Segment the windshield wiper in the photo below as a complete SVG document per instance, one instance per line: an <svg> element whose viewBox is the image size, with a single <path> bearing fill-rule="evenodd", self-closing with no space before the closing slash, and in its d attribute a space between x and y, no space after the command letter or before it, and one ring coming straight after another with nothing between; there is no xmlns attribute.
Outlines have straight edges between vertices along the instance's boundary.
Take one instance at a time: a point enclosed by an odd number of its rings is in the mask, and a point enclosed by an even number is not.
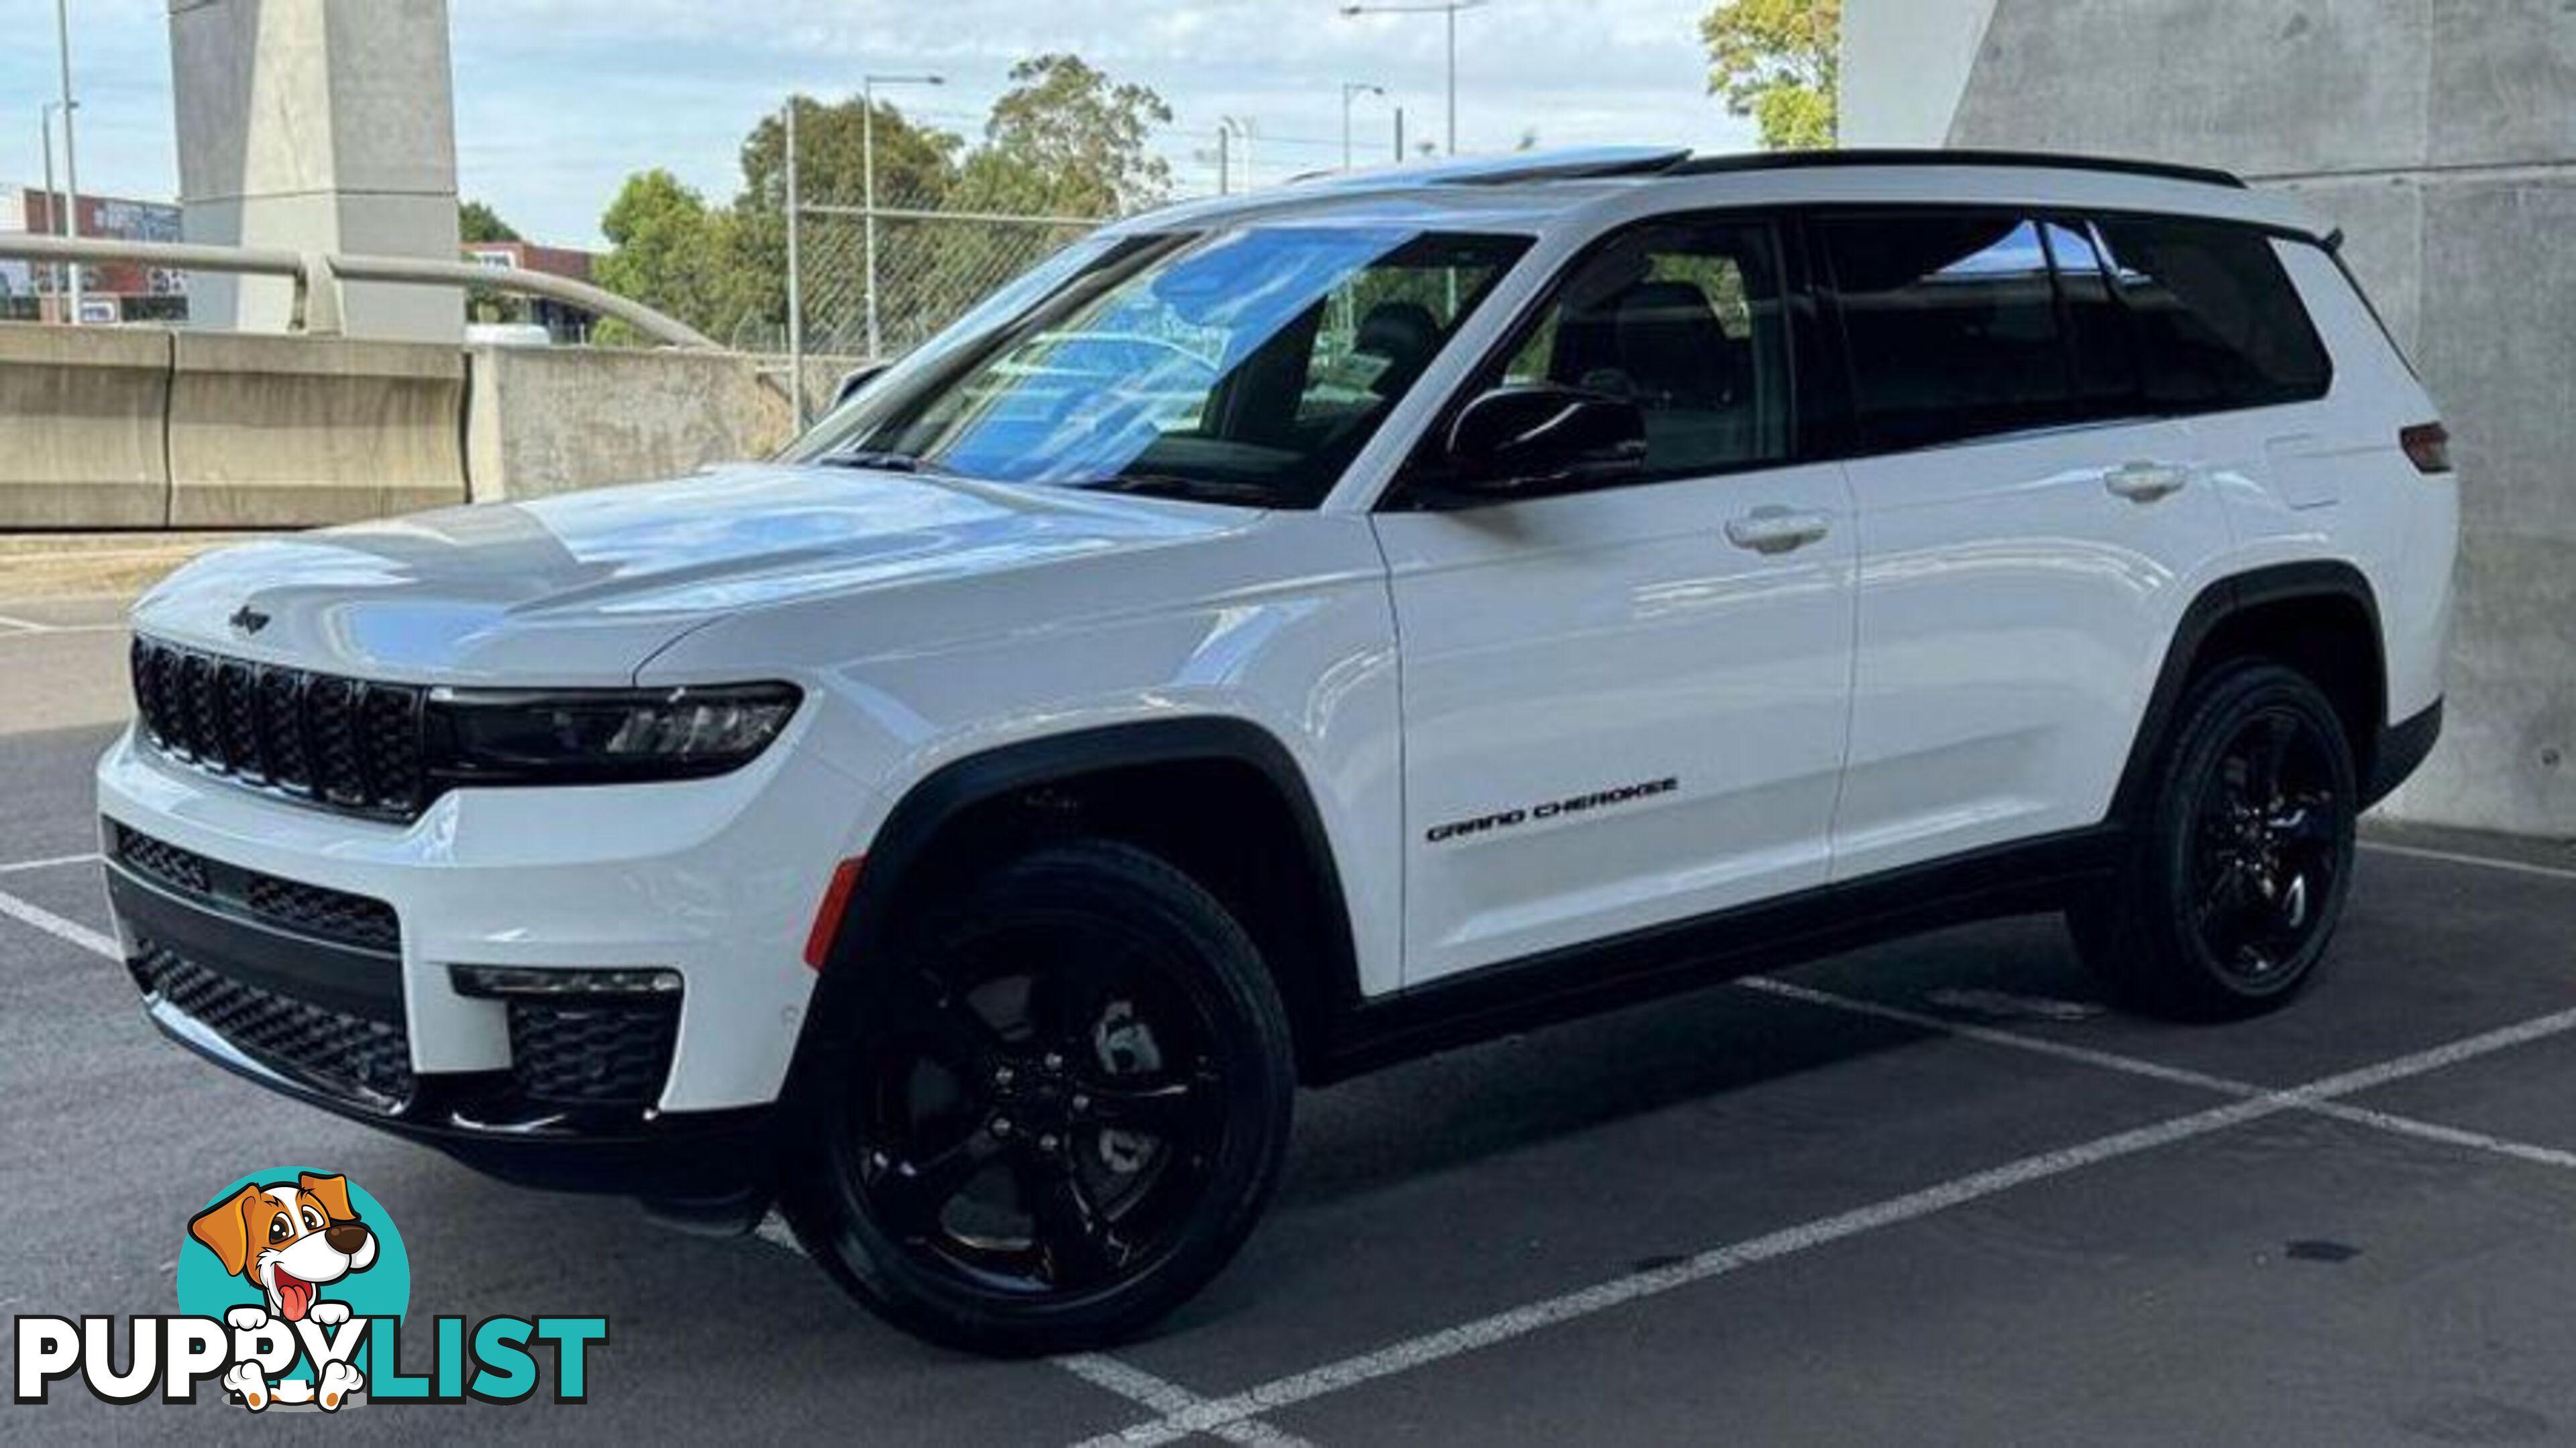
<svg viewBox="0 0 2576 1448"><path fill-rule="evenodd" d="M1257 484L1155 473L1125 473L1077 482L1070 485L1096 491L1265 507L1276 506L1275 494L1267 487Z"/></svg>
<svg viewBox="0 0 2576 1448"><path fill-rule="evenodd" d="M855 449L825 453L816 460L820 465L908 473L924 471L924 460L917 455L893 450L874 450Z"/></svg>

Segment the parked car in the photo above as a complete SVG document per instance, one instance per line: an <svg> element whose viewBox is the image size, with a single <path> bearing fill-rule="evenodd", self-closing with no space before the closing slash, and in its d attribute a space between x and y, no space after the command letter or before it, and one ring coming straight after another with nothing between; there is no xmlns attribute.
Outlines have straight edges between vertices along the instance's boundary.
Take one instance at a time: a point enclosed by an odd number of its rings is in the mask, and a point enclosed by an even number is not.
<svg viewBox="0 0 2576 1448"><path fill-rule="evenodd" d="M1487 1034L1970 917L2066 910L2083 959L2141 1009L2208 1020L2277 1008L2316 976L2352 884L2355 819L2420 762L2438 734L2459 500L2434 407L2299 202L2186 167L1961 152L1719 158L1613 150L1432 168L1177 207L1104 228L868 382L771 466L255 542L201 557L134 609L136 721L97 769L118 934L152 1018L183 1044L258 1082L521 1180L622 1190L701 1223L745 1229L777 1202L816 1261L869 1306L923 1335L1000 1352L1058 1350L1132 1335L1190 1298L1244 1242L1280 1174L1296 1088Z"/></svg>

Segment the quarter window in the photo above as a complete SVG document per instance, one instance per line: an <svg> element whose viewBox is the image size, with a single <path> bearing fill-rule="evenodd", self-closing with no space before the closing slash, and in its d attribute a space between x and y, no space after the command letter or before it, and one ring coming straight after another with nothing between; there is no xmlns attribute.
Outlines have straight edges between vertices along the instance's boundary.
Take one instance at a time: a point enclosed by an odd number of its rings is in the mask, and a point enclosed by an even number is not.
<svg viewBox="0 0 2576 1448"><path fill-rule="evenodd" d="M2145 364L2145 393L2150 404L2168 413L2262 406L2321 397L2330 382L2331 366L2269 236L2249 228L2208 221L2156 218L2103 219L2099 225L2112 281L2135 323Z"/></svg>

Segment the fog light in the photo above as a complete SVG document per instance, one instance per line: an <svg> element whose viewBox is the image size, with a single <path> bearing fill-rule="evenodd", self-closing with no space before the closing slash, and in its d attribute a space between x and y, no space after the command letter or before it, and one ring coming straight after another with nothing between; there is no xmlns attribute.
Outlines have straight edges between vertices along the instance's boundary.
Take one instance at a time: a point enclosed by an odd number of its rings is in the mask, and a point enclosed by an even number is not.
<svg viewBox="0 0 2576 1448"><path fill-rule="evenodd" d="M475 997L507 999L546 998L676 998L682 990L682 975L666 968L567 968L460 965L450 966L453 983L459 994Z"/></svg>

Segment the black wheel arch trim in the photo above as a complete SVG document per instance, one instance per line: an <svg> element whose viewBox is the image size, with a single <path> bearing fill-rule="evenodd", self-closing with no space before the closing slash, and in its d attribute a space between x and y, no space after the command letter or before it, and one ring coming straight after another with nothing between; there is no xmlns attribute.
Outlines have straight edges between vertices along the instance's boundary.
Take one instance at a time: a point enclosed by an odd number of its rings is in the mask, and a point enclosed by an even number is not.
<svg viewBox="0 0 2576 1448"><path fill-rule="evenodd" d="M1004 744L944 764L906 789L869 845L857 881L825 958L796 1050L796 1067L812 1057L816 1041L838 1029L884 944L883 929L906 879L950 824L978 805L1046 785L1112 770L1164 765L1221 762L1253 768L1275 790L1295 824L1302 868L1310 870L1327 918L1316 933L1325 957L1314 963L1320 1015L1335 1015L1357 999L1359 972L1348 907L1333 843L1295 756L1271 730L1250 720L1228 715L1197 715L1104 725ZM1301 1062L1313 1043L1302 1030L1298 1044ZM790 1095L797 1090L798 1072L791 1066Z"/></svg>
<svg viewBox="0 0 2576 1448"><path fill-rule="evenodd" d="M2359 568L2339 560L2308 560L2261 567L2210 582L2187 606L2171 636L2155 683L2142 712L2106 820L2115 825L2135 819L2142 805L2156 751L2168 730L2210 638L2230 619L2256 607L2304 599L2339 598L2356 604L2368 620L2375 675L2381 685L2381 696L2373 701L2371 727L2354 740L2356 776L2375 782L2380 745L2388 733L2384 633L2375 594Z"/></svg>

